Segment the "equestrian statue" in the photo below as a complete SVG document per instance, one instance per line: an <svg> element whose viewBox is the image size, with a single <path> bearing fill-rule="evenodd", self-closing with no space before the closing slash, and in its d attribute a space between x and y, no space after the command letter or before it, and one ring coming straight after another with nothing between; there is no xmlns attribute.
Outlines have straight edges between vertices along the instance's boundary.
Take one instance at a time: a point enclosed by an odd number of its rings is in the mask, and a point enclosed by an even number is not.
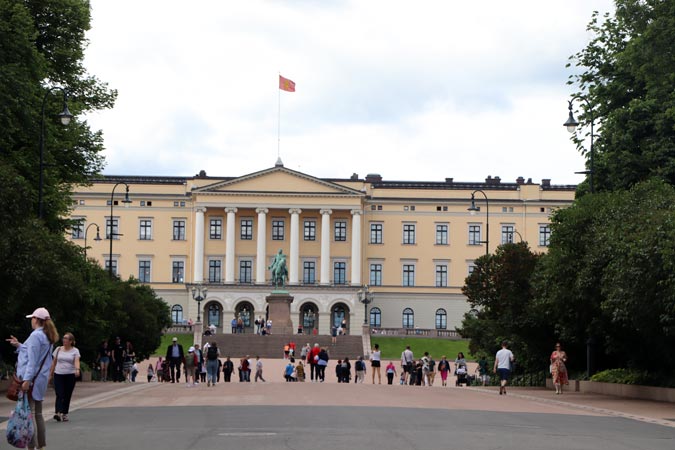
<svg viewBox="0 0 675 450"><path fill-rule="evenodd" d="M285 287L286 280L288 277L288 273L286 265L286 255L284 255L282 249L279 249L272 264L267 268L271 270L272 278L272 282L276 289Z"/></svg>

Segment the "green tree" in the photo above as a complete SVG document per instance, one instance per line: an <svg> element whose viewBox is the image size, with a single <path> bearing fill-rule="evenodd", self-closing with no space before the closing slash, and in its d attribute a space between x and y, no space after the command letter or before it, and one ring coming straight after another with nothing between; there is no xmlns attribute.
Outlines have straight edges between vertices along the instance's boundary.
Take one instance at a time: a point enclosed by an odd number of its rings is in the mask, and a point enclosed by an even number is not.
<svg viewBox="0 0 675 450"><path fill-rule="evenodd" d="M537 310L547 313L547 320L554 322L556 335L565 343L571 355L584 355L586 340L592 336L596 342L599 368L633 367L658 372L675 370L675 357L665 350L675 345L675 189L661 181L653 180L638 184L630 190L581 197L572 207L556 212L552 219L552 236L548 254L544 258L534 278Z"/></svg>
<svg viewBox="0 0 675 450"><path fill-rule="evenodd" d="M551 346L553 338L553 331L542 319L533 302L533 295L530 279L541 256L531 252L526 242L514 244L505 244L498 247L494 255L483 256L476 260L474 270L467 280L462 292L467 296L472 311L465 315L460 332L462 336L470 339L470 348L473 355L482 352L492 355L500 348L500 342L506 338L517 357L520 367L529 371L541 371L546 364L547 351Z"/></svg>
<svg viewBox="0 0 675 450"><path fill-rule="evenodd" d="M100 171L103 166L101 133L90 130L86 122L75 119L66 127L58 124L54 116L62 110L61 95L47 95L47 89L56 86L64 87L69 93L68 107L74 115L112 107L116 96L106 85L87 73L82 63L86 42L84 34L90 27L90 6L86 0L0 0L0 130L0 159L15 167L19 175L27 180L31 195L25 210L35 213L37 209L37 198L39 171L39 145L42 103L46 95L45 114L44 191L46 222L51 230L62 231L68 223L59 219L67 213L70 202L70 186L75 183L86 183L91 175Z"/></svg>
<svg viewBox="0 0 675 450"><path fill-rule="evenodd" d="M582 125L589 126L591 116L595 117L596 130L601 130L595 141L594 185L596 191L624 189L654 177L675 185L675 68L675 53L672 48L675 37L675 0L616 0L616 12L601 18L596 12L587 28L595 36L585 48L570 58L571 62L580 72L571 76L569 83L579 88L575 94L588 100L580 104L583 112L578 119ZM577 139L578 149L587 154L582 141Z"/></svg>
<svg viewBox="0 0 675 450"><path fill-rule="evenodd" d="M95 262L84 260L81 248L65 240L64 232L70 223L65 218L71 205L70 186L86 182L103 167L101 132L91 131L86 122L75 119L66 128L56 121L54 116L62 110L60 90L49 95L50 88L61 87L67 91L69 110L76 115L112 107L117 94L83 68L83 57L86 46L85 32L90 29L90 6L87 0L0 0L0 150L0 230L0 309L0 336L14 335L24 340L31 330L25 315L40 305L48 308L61 332L70 331L74 333L85 361L92 362L100 341L118 335L133 342L139 357L145 357L157 347L161 332L170 322L168 307L152 290L133 281L112 280ZM39 144L43 101L45 106L44 199L45 221L36 219L39 175ZM2 356L5 360L14 358L13 350L2 340Z"/></svg>
<svg viewBox="0 0 675 450"><path fill-rule="evenodd" d="M0 229L4 230L0 244L0 298L0 336L14 335L23 340L30 334L30 322L24 316L40 306L47 307L61 333L68 331L74 333L84 360L90 363L94 361L99 343L116 335L133 342L138 358L148 357L159 344L161 333L171 323L168 305L149 288L132 281L113 280L95 261L85 261L81 248L65 240L62 234L50 232L34 217L26 216L24 204L30 197L30 190L15 169L0 162L0 185L5 187L0 198ZM13 348L2 339L2 360L14 361Z"/></svg>

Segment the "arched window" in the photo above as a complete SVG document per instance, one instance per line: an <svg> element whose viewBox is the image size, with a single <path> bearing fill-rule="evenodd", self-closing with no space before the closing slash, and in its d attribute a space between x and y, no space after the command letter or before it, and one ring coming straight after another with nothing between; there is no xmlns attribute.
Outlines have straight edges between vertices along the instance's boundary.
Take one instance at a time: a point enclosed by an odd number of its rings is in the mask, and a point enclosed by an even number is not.
<svg viewBox="0 0 675 450"><path fill-rule="evenodd" d="M208 325L213 325L217 327L221 327L221 313L220 315L221 310L220 305L216 303L211 303L208 307Z"/></svg>
<svg viewBox="0 0 675 450"><path fill-rule="evenodd" d="M403 310L402 317L402 324L403 328L414 328L414 313L412 309L410 308L406 308Z"/></svg>
<svg viewBox="0 0 675 450"><path fill-rule="evenodd" d="M174 324L179 324L183 322L183 310L182 306L178 305L173 305L171 309L171 314L172 320Z"/></svg>
<svg viewBox="0 0 675 450"><path fill-rule="evenodd" d="M446 310L441 308L436 311L435 316L435 325L436 329L447 329L447 314Z"/></svg>
<svg viewBox="0 0 675 450"><path fill-rule="evenodd" d="M317 311L315 306L311 304L304 304L301 309L302 315L303 328L309 332L310 332L315 328L317 316Z"/></svg>
<svg viewBox="0 0 675 450"><path fill-rule="evenodd" d="M347 320L347 316L348 312L346 308L343 304L338 304L333 307L331 312L332 314L332 324L337 328L341 328L343 320Z"/></svg>
<svg viewBox="0 0 675 450"><path fill-rule="evenodd" d="M381 311L378 307L374 307L370 309L370 326L373 327L381 327Z"/></svg>

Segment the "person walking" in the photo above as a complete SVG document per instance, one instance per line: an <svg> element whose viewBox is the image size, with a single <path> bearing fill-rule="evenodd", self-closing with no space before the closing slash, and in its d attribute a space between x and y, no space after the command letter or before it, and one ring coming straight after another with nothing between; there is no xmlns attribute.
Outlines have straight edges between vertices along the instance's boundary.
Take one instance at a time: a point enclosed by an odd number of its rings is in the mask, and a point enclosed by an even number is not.
<svg viewBox="0 0 675 450"><path fill-rule="evenodd" d="M53 353L52 363L50 369L50 377L53 381L56 398L54 419L58 422L63 421L67 423L68 419L69 408L76 381L76 377L80 376L80 351L74 346L75 342L73 334L68 332L62 337L63 345L57 348Z"/></svg>
<svg viewBox="0 0 675 450"><path fill-rule="evenodd" d="M172 340L172 344L167 347L165 358L169 363L171 383L179 382L180 378L180 373L181 365L185 357L184 350L181 344L177 343L178 340L175 336Z"/></svg>
<svg viewBox="0 0 675 450"><path fill-rule="evenodd" d="M389 362L385 369L387 377L388 384L391 385L393 384L393 380L396 374L395 366L392 361L389 361Z"/></svg>
<svg viewBox="0 0 675 450"><path fill-rule="evenodd" d="M318 355L321 349L318 343L315 343L314 346L308 354L307 357L307 362L310 366L310 376L311 382L318 382L319 380L317 365L318 361Z"/></svg>
<svg viewBox="0 0 675 450"><path fill-rule="evenodd" d="M108 377L108 370L112 355L111 350L108 345L108 340L103 340L98 350L98 362L100 367L100 371L101 381L106 382Z"/></svg>
<svg viewBox="0 0 675 450"><path fill-rule="evenodd" d="M211 342L211 343L206 351L207 359L206 363L207 375L207 386L215 386L216 381L217 377L218 365L218 359L221 355L219 350L215 341Z"/></svg>
<svg viewBox="0 0 675 450"><path fill-rule="evenodd" d="M194 387L196 382L196 373L195 373L198 361L198 359L195 353L195 348L191 346L188 350L188 354L185 359L184 364L185 375L186 383L186 387Z"/></svg>
<svg viewBox="0 0 675 450"><path fill-rule="evenodd" d="M115 342L111 350L113 367L112 382L120 382L124 381L123 369L124 357L124 346L121 342L120 336L115 338Z"/></svg>
<svg viewBox="0 0 675 450"><path fill-rule="evenodd" d="M18 355L16 375L22 381L21 388L25 396L32 387L32 391L28 398L34 421L35 431L28 447L29 449L42 448L46 447L46 428L42 409L42 405L47 388L50 369L52 361L52 345L59 340L59 335L47 309L41 307L25 317L31 319L31 326L33 330L24 343L19 342L17 338L12 335L6 341L16 348Z"/></svg>
<svg viewBox="0 0 675 450"><path fill-rule="evenodd" d="M318 356L317 368L318 370L318 377L320 382L325 382L325 370L328 364L329 358L328 352L325 348L321 348L317 356Z"/></svg>
<svg viewBox="0 0 675 450"><path fill-rule="evenodd" d="M510 377L511 367L514 360L514 355L508 348L508 342L504 340L501 344L501 349L496 354L494 366L494 373L498 374L500 381L500 388L499 395L506 395L506 386Z"/></svg>
<svg viewBox="0 0 675 450"><path fill-rule="evenodd" d="M256 356L256 365L255 382L257 382L259 378L262 382L265 382L265 379L263 377L263 364L259 356Z"/></svg>
<svg viewBox="0 0 675 450"><path fill-rule="evenodd" d="M233 372L234 368L233 363L230 358L230 356L227 356L225 361L223 364L223 372L224 382L231 382L231 376Z"/></svg>
<svg viewBox="0 0 675 450"><path fill-rule="evenodd" d="M373 369L372 376L372 384L375 384L375 376L377 373L378 384L381 384L381 352L378 344L375 344L370 356L372 371Z"/></svg>
<svg viewBox="0 0 675 450"><path fill-rule="evenodd" d="M359 356L355 364L355 383L363 383L365 378L366 370L366 364L364 360L363 361L363 356Z"/></svg>
<svg viewBox="0 0 675 450"><path fill-rule="evenodd" d="M123 366L124 382L133 382L131 374L135 360L135 352L132 345L130 341L126 341L123 356Z"/></svg>
<svg viewBox="0 0 675 450"><path fill-rule="evenodd" d="M410 346L406 346L406 349L402 352L401 357L401 364L403 372L405 375L405 382L408 382L408 379L411 375L413 371L414 359L414 355L410 348Z"/></svg>
<svg viewBox="0 0 675 450"><path fill-rule="evenodd" d="M561 349L561 345L558 341L555 346L555 348L550 357L550 370L557 395L562 394L562 386L569 384L566 366L567 357L566 352Z"/></svg>
<svg viewBox="0 0 675 450"><path fill-rule="evenodd" d="M447 380L448 374L451 368L450 363L447 359L445 355L443 355L441 361L439 361L438 366L438 370L440 374L442 383L442 386L447 386Z"/></svg>

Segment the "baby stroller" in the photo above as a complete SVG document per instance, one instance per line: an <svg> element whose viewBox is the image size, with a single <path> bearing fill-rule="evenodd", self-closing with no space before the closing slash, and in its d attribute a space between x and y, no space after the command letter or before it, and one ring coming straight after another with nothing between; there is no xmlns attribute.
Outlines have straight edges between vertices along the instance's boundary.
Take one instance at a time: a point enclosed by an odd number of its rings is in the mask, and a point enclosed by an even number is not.
<svg viewBox="0 0 675 450"><path fill-rule="evenodd" d="M466 365L462 364L461 364L456 368L455 372L456 378L456 386L458 387L462 385L468 386L469 382L467 373L467 369Z"/></svg>

